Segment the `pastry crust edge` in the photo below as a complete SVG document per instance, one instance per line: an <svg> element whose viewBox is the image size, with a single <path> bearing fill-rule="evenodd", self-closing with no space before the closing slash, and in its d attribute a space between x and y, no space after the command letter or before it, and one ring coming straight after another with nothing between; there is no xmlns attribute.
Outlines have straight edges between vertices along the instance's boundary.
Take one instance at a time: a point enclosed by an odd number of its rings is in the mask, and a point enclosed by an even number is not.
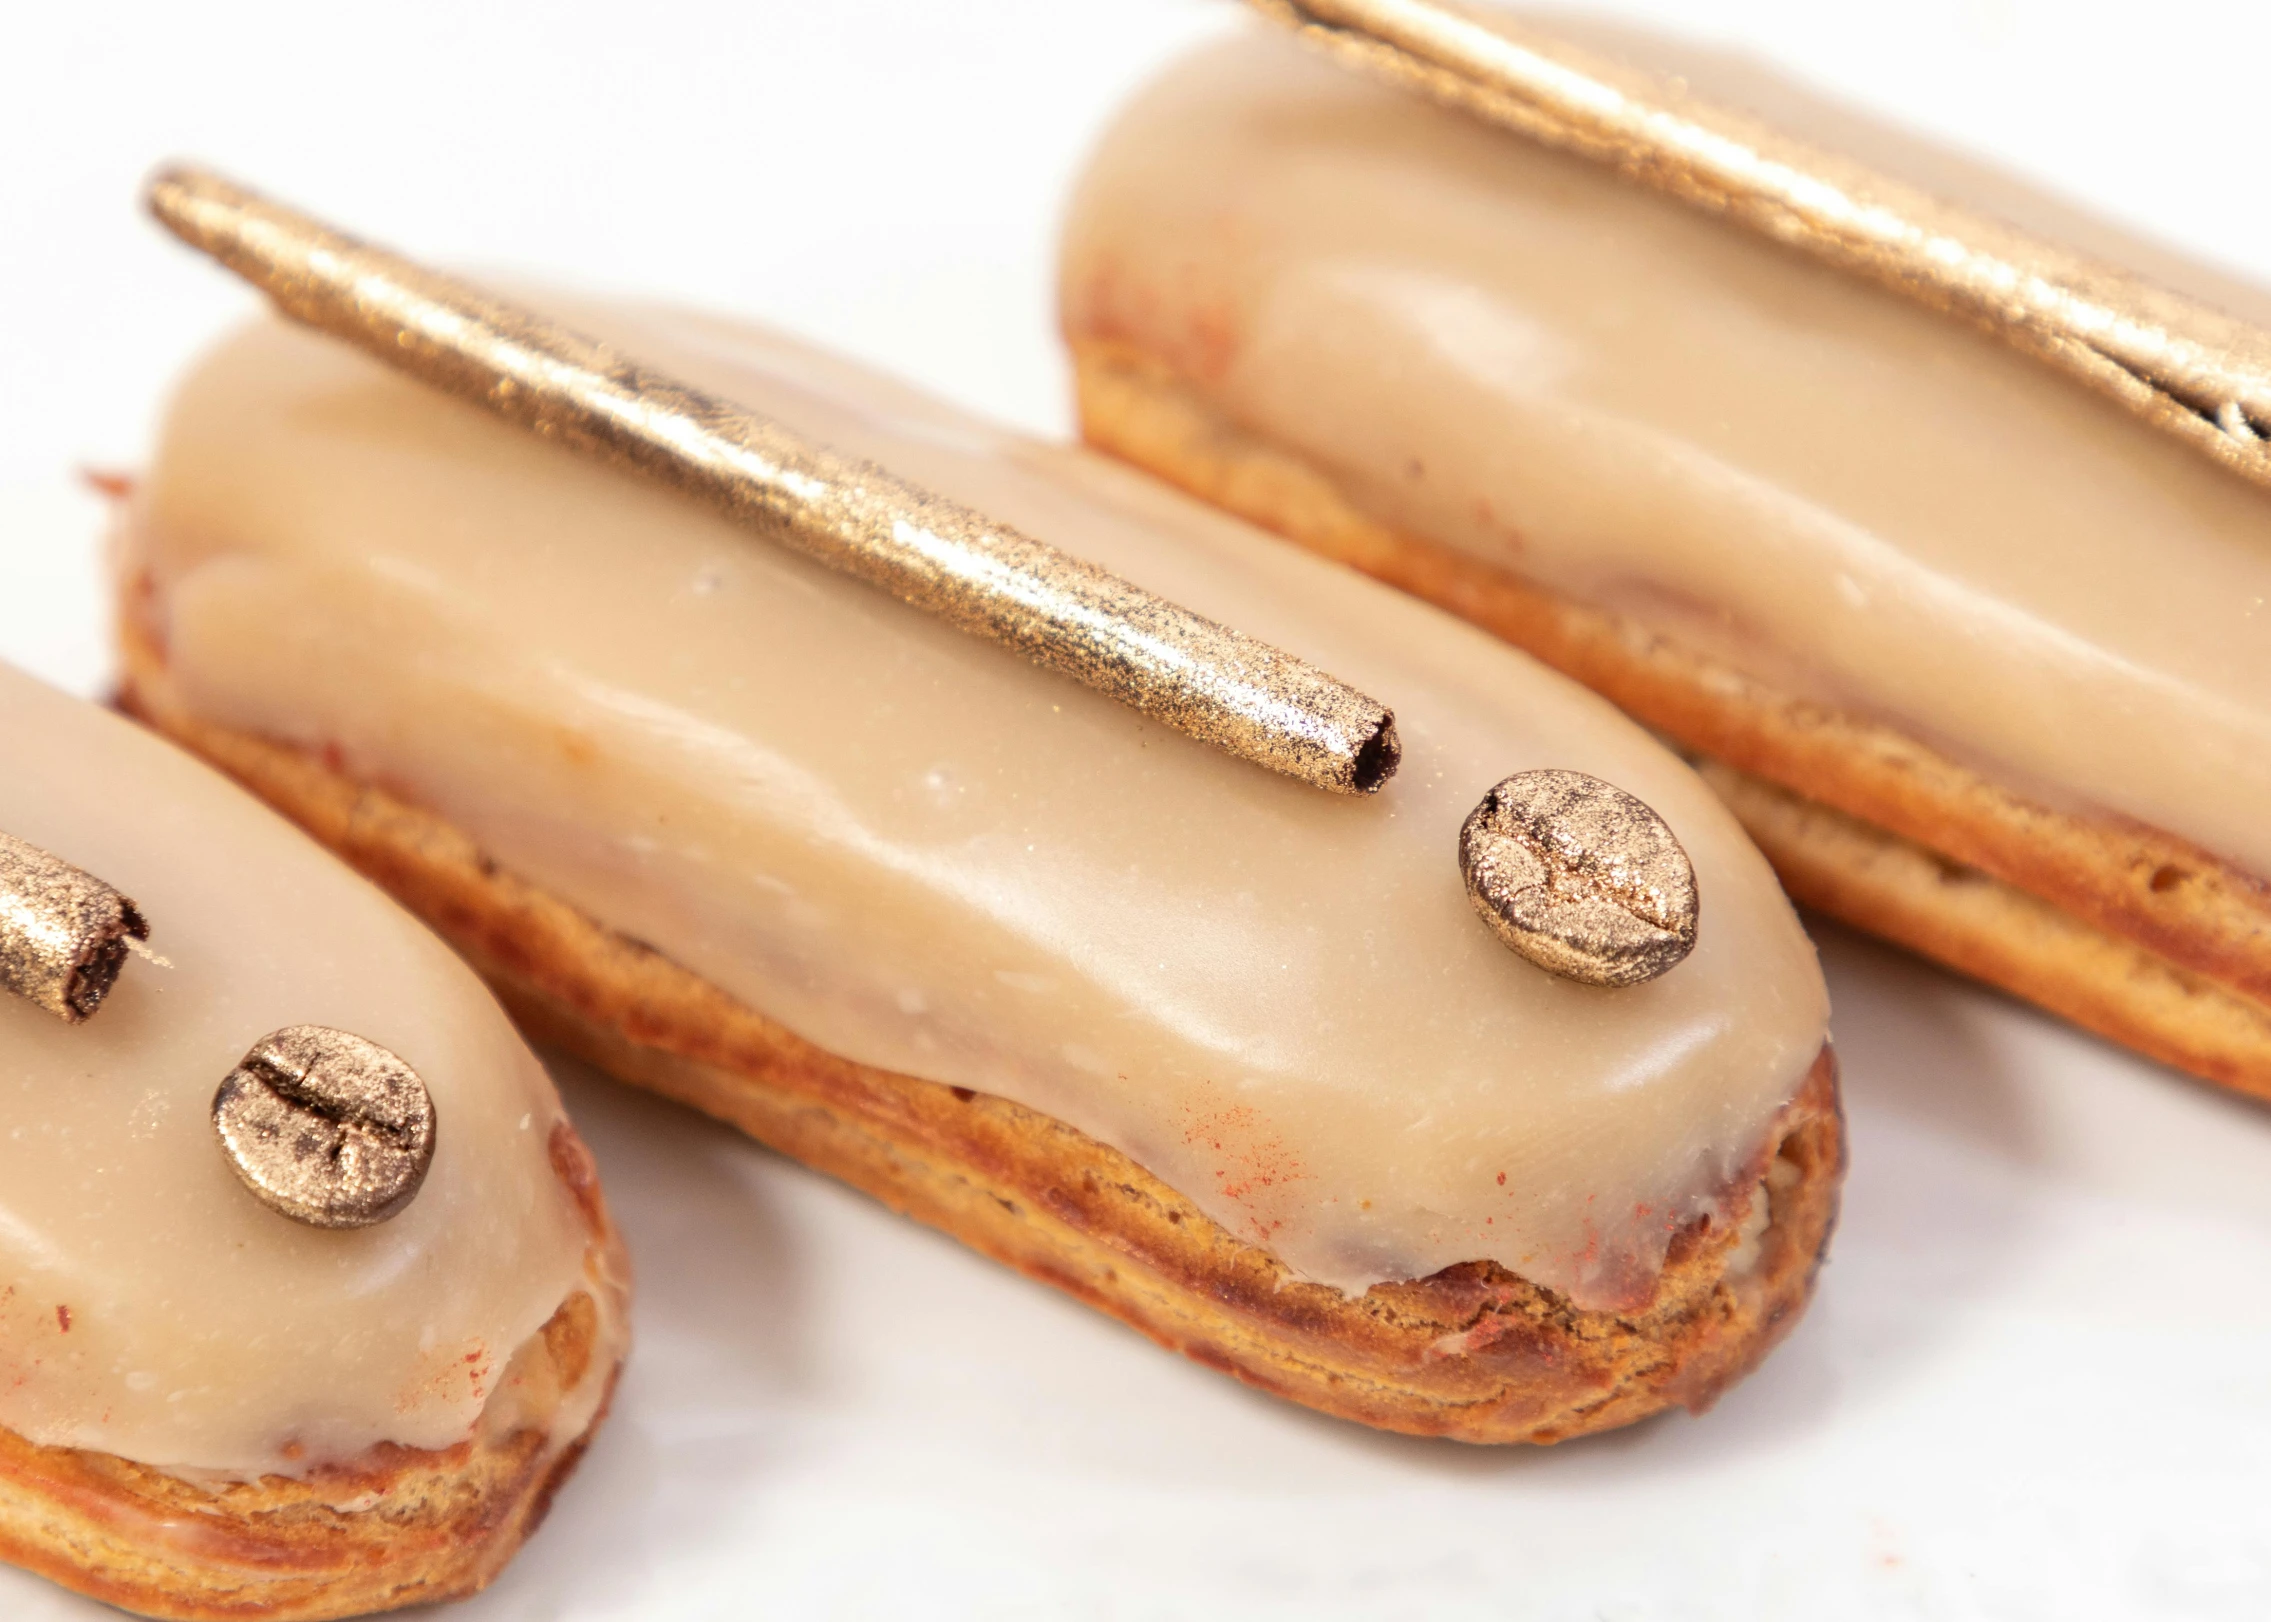
<svg viewBox="0 0 2271 1622"><path fill-rule="evenodd" d="M1651 1303L1636 1313L1588 1312L1492 1263L1473 1262L1353 1297L1297 1277L1265 1249L1241 1241L1123 1154L1047 1115L1001 1098L861 1065L805 1041L654 950L607 927L492 861L455 826L310 753L205 721L181 703L128 594L121 707L237 778L418 913L479 970L531 1033L627 1081L696 1108L1204 1364L1281 1398L1375 1428L1482 1443L1549 1443L1626 1424L1675 1405L1700 1412L1763 1358L1799 1318L1835 1221L1846 1159L1834 1057L1826 1046L1721 1203L1720 1222L1699 1221L1676 1235ZM1770 1201L1754 1264L1737 1275L1727 1265L1756 1199Z"/></svg>
<svg viewBox="0 0 2271 1622"><path fill-rule="evenodd" d="M0 1559L111 1606L176 1622L317 1622L460 1598L487 1587L536 1531L607 1416L628 1344L628 1264L586 1148L564 1117L554 1128L550 1155L590 1231L581 1283L514 1354L472 1437L443 1450L412 1449L385 1442L352 1461L317 1468L305 1476L210 1482L92 1450L40 1445L0 1428ZM589 1405L589 1418L571 1434L554 1434L560 1412Z"/></svg>
<svg viewBox="0 0 2271 1622"><path fill-rule="evenodd" d="M1596 691L1683 747L1773 864L1794 899L2025 999L2152 1058L2244 1094L2271 1101L2271 886L2168 832L2045 807L1883 724L1791 697L1629 620L1557 595L1513 573L1365 517L1322 471L1232 421L1164 360L1120 338L1070 335L1080 425L1085 441L1210 503L1477 623Z"/></svg>

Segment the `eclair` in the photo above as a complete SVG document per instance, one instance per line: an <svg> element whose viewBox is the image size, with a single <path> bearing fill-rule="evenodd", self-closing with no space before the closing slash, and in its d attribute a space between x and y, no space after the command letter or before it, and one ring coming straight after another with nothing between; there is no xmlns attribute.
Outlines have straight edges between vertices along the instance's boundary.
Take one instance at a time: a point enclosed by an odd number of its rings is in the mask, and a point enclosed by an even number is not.
<svg viewBox="0 0 2271 1622"><path fill-rule="evenodd" d="M844 361L756 327L666 310L543 299L545 315L666 376L1323 669L1393 707L1402 766L1376 793L1338 794L1274 773L795 553L674 490L580 455L303 329L267 320L234 334L186 377L121 527L125 704L239 778L423 915L485 974L528 1029L629 1081L691 1104L1203 1362L1292 1401L1371 1425L1478 1441L1550 1441L1709 1401L1784 1334L1806 1299L1834 1214L1844 1157L1820 974L1793 911L1736 821L1683 763L1597 697L1474 629L1083 450L1030 443ZM1511 950L1470 897L1533 824L1637 836L1621 795L1693 872L1684 940L1591 984ZM1612 787L1581 805L1554 785L1484 801L1505 780L1541 770Z"/></svg>
<svg viewBox="0 0 2271 1622"><path fill-rule="evenodd" d="M484 1586L532 1532L601 1420L626 1344L626 1269L591 1164L544 1071L485 987L425 927L238 786L135 724L0 666L0 1046L7 1054L0 1180L0 1557L107 1603L163 1618L335 1618L459 1596Z"/></svg>
<svg viewBox="0 0 2271 1622"><path fill-rule="evenodd" d="M1766 106L1796 138L1847 151L1952 208L2069 238L2260 321L2265 300L2087 225L2023 188L1814 106L1745 65L1618 35L1579 50L1492 8L1339 1L1294 7L1351 62L1411 61L1428 49L1526 74L1522 95L1494 99L1425 64L1407 76L1452 106L1262 31L1202 50L1139 95L1104 139L1069 209L1060 299L1086 439L1227 509L1463 615L1599 691L1691 755L1805 904L1883 935L2196 1076L2271 1098L2271 502L2249 406L2161 386L2121 345L2218 358L2271 340L2210 311L2223 350L2163 341L2155 322L2174 296L2034 247L2040 277L1953 279L1976 261L1931 201L1876 208L1842 155L1813 176L1749 115ZM1400 30L1399 58L1334 19ZM1691 98L1713 97L1739 114L1690 113Z"/></svg>

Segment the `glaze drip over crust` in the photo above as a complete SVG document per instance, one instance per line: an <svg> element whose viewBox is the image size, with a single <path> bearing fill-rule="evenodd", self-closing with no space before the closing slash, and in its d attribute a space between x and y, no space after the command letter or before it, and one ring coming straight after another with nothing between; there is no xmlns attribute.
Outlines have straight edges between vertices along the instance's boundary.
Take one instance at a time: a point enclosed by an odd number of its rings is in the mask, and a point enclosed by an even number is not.
<svg viewBox="0 0 2271 1622"><path fill-rule="evenodd" d="M671 495L574 459L315 337L263 323L233 339L188 380L129 530L144 622L183 701L211 721L301 746L446 817L502 864L669 956L835 1055L1027 1103L1126 1152L1240 1237L1347 1291L1489 1259L1591 1307L1646 1301L1671 1234L1722 1196L1820 1053L1827 1006L1810 949L1762 861L1699 780L1610 707L1479 633L1081 452L1032 446L781 338L696 317L549 303L572 324L1359 683L1397 710L1405 766L1375 801L1340 801L1261 773L742 533ZM1459 825L1492 783L1546 765L1591 772L1653 805L1692 857L1707 919L1689 960L1651 984L1614 992L1557 980L1510 954L1473 917L1457 865Z"/></svg>
<svg viewBox="0 0 2271 1622"><path fill-rule="evenodd" d="M85 1449L211 1478L293 1475L365 1456L377 1445L443 1450L471 1439L516 1352L579 1291L605 1302L607 1358L619 1350L616 1295L585 1276L597 1238L553 1164L552 1134L565 1123L550 1081L480 983L420 924L220 775L123 720L0 666L0 826L118 884L148 916L160 962L130 961L95 1019L74 1028L18 997L0 999L0 1426L39 1447ZM253 1042L281 1026L314 1021L364 1035L411 1059L430 1090L442 1128L430 1172L416 1199L385 1224L353 1232L316 1230L273 1213L245 1190L214 1140L213 1093ZM571 1439L590 1423L603 1381L547 1419Z"/></svg>

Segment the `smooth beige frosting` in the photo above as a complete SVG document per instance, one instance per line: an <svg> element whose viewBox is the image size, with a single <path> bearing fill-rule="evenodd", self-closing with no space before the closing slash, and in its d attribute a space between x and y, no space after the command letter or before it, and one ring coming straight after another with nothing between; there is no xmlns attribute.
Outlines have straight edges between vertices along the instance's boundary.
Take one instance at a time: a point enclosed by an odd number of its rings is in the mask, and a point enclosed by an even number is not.
<svg viewBox="0 0 2271 1622"><path fill-rule="evenodd" d="M1394 707L1406 749L1401 774L1377 797L1353 801L1268 774L735 529L682 499L539 442L318 337L266 323L234 337L189 378L172 413L136 525L173 673L196 708L233 725L336 750L353 772L396 786L468 830L497 858L842 1056L1027 1102L1116 1146L1308 1276L1350 1289L1490 1256L1592 1304L1642 1299L1670 1231L1721 1191L1824 1041L1825 997L1811 949L1761 859L1689 770L1602 702L1469 627L1210 512L1089 453L1031 445L780 337L695 317L570 307L571 319L668 368L1307 658ZM1554 979L1502 948L1469 908L1455 854L1460 822L1499 778L1549 764L1594 772L1653 803L1692 853L1703 903L1698 947L1681 967L1644 988L1608 992Z"/></svg>
<svg viewBox="0 0 2271 1622"><path fill-rule="evenodd" d="M1365 80L1274 36L1242 38L1193 56L1145 93L1109 134L1074 203L1063 258L1064 321L1072 336L1123 339L1170 360L1233 420L1317 464L1377 517L1667 631L1785 689L1887 719L2055 804L2127 814L2271 876L2271 497L2059 375L1971 329L1566 156ZM1866 153L2024 218L2056 218L2005 181L1874 138ZM1801 99L1763 97L1787 115Z"/></svg>
<svg viewBox="0 0 2271 1622"><path fill-rule="evenodd" d="M23 999L0 995L0 1424L40 1444L96 1449L155 1465L230 1473L296 1472L388 1442L435 1449L467 1439L515 1352L581 1283L589 1233L551 1166L547 1140L562 1111L549 1079L476 977L398 906L221 776L124 720L0 665L0 827L96 874L138 903L164 965L132 959L94 1018L74 1028ZM357 1231L319 1231L276 1214L248 1192L224 1157L209 1116L215 1089L257 1039L297 1022L333 1025L381 1042L420 1072L437 1107L433 1166L413 1203L390 1222Z"/></svg>

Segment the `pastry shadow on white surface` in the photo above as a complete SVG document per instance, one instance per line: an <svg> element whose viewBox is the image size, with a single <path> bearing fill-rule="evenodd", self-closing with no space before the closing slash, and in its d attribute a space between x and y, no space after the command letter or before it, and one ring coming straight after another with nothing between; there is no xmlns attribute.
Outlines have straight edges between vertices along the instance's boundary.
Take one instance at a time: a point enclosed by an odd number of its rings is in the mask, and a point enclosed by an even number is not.
<svg viewBox="0 0 2271 1622"><path fill-rule="evenodd" d="M858 1244L888 1244L870 1285L905 1301L909 1339L929 1342L941 1362L994 1362L1011 1389L1020 1364L1053 1364L1043 1379L992 1417L1017 1448L1056 1468L1091 1468L1107 1436L1114 1463L1172 1484L1184 1478L1266 1492L1299 1487L1307 1468L1288 1470L1283 1451L1332 1457L1340 1468L1407 1483L1603 1470L1721 1468L1744 1451L1771 1451L1828 1423L1838 1390L1837 1356L1805 1325L1703 1421L1676 1414L1554 1449L1482 1448L1368 1430L1268 1397L1155 1349L1135 1334L1000 1269L686 1111L628 1093L563 1063L562 1088L595 1146L640 1263L642 1347L673 1363L669 1373L635 1365L630 1392L704 1362L717 1370L715 1393L743 1387L754 1401L825 1407L861 1399L860 1378L811 1341L843 1334L841 1322L765 1322L804 1309L827 1319L845 1283L840 1257L799 1257L800 1239L767 1218L804 1219L810 1212L764 1212L766 1187L785 1180L797 1206L816 1199L862 1230ZM1839 955L1863 959L1838 978L1851 989L1849 1069L1863 1072L1864 1108L1917 1121L1927 1133L2022 1161L2036 1153L2024 1103L1937 970L1850 937L1835 943ZM1887 1178L1862 1210L1861 1246L1960 1252L1957 1288L1991 1294L2028 1220L2016 1203L1921 1167ZM1904 1349L1928 1350L1934 1327L1926 1318L1874 1346L1879 1376L1896 1379ZM1162 1421L1144 1405L1155 1396L1197 1408L1180 1423ZM807 1289L803 1266L835 1266L829 1288ZM1244 1435L1242 1446L1201 1442L1226 1423ZM637 1448L620 1426L599 1452ZM755 1245L744 1269L734 1253L745 1240ZM593 1465L628 1477L627 1460ZM1835 1249L1826 1286L1836 1292Z"/></svg>
<svg viewBox="0 0 2271 1622"><path fill-rule="evenodd" d="M1848 1109L1856 1116L1856 1173L1875 1181L1871 1138L1888 1129L1928 1135L1951 1153L1982 1154L2030 1181L2187 1207L2201 1215L2271 1223L2271 1106L2143 1058L2016 999L1810 913L1806 925L1820 948L1833 993L1833 1036L1845 1061Z"/></svg>
<svg viewBox="0 0 2271 1622"><path fill-rule="evenodd" d="M2021 1267L2035 1215L2000 1179L1966 1162L2035 1163L2045 1152L2038 1113L1979 1014L2004 999L1965 984L1929 964L1809 914L1806 926L1820 944L1833 995L1833 1034L1840 1060L1854 1162L1814 1303L1782 1345L1703 1417L1671 1411L1629 1427L1545 1449L1489 1449L1365 1431L1305 1412L1298 1417L1358 1447L1455 1480L1521 1472L1678 1474L1726 1469L1748 1454L1771 1455L1831 1425L1842 1402L1871 1401L1872 1391L1852 1389L1841 1322L1857 1311L1875 1319L1868 1298L1879 1270L1928 1256L1932 1279L1902 1285L1991 1297L2004 1277ZM1889 1319L1870 1330L1872 1377L1896 1387L1906 1364L1929 1361L1949 1322L1920 1314Z"/></svg>
<svg viewBox="0 0 2271 1622"><path fill-rule="evenodd" d="M635 1344L612 1418L527 1553L477 1605L516 1616L639 1614L639 1599L678 1547L715 1540L734 1504L702 1493L672 1490L680 1478L699 1483L727 1472L744 1493L759 1490L767 1473L787 1466L795 1445L769 1419L811 1397L819 1381L803 1256L771 1175L787 1169L738 1134L685 1109L623 1088L574 1060L548 1059L570 1110L600 1163L603 1185L633 1253ZM690 1399L699 1404L700 1423L689 1425Z"/></svg>

